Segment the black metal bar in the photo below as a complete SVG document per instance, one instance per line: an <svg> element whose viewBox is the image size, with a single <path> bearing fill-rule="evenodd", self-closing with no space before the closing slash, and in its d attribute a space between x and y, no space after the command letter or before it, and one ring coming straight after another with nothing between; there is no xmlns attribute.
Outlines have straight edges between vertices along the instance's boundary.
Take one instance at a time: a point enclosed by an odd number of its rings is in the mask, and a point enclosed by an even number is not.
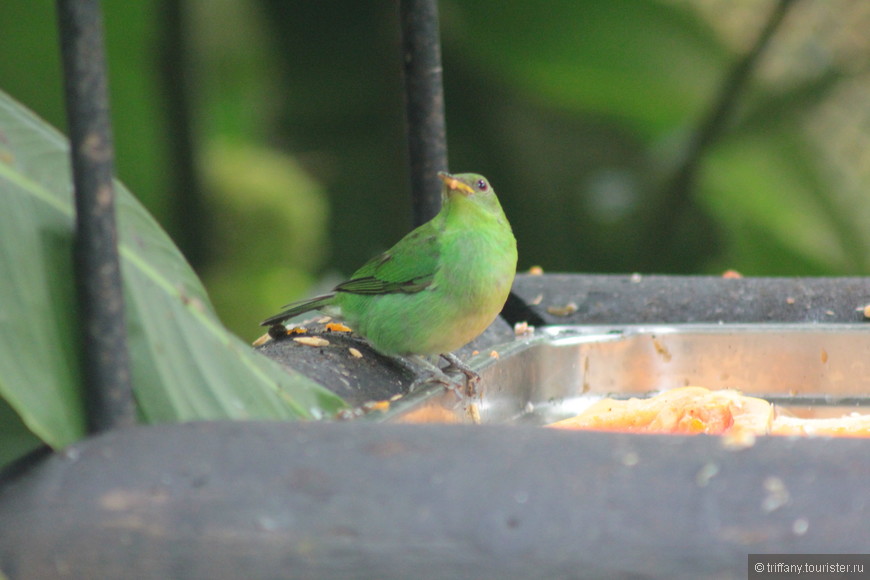
<svg viewBox="0 0 870 580"><path fill-rule="evenodd" d="M189 18L184 0L162 0L160 7L159 20L162 30L159 58L162 84L161 89L165 104L166 117L173 130L168 136L167 143L172 162L168 167L172 192L171 199L172 204L169 227L171 236L193 268L199 272L205 268L210 257L209 234L212 224L211 215L204 201L202 186L196 169L191 111L190 61L187 37Z"/></svg>
<svg viewBox="0 0 870 580"><path fill-rule="evenodd" d="M414 225L422 224L432 218L440 210L441 182L435 178L437 172L448 168L439 30L438 5L436 0L399 0L401 22L409 152L411 173L413 215Z"/></svg>
<svg viewBox="0 0 870 580"><path fill-rule="evenodd" d="M135 423L135 408L132 393L124 316L124 306L114 210L114 157L110 122L101 11L99 0L57 0L58 17L64 74L65 93L75 194L76 220L73 254L76 289L80 315L82 362L89 431L95 433Z"/></svg>

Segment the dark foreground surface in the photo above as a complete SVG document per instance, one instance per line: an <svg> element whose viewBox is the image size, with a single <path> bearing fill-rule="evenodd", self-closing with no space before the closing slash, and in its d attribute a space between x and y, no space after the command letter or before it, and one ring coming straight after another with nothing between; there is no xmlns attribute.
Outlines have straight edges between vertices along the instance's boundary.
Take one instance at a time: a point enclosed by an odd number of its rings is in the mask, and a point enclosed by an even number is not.
<svg viewBox="0 0 870 580"><path fill-rule="evenodd" d="M870 508L866 493L870 448L866 440L801 440L762 437L753 447L735 451L722 446L719 438L580 433L527 427L355 424L206 423L142 428L112 433L72 446L4 485L0 498L0 562L9 578L378 578L382 579L677 578L744 578L748 553L844 553L865 551L870 531Z"/></svg>

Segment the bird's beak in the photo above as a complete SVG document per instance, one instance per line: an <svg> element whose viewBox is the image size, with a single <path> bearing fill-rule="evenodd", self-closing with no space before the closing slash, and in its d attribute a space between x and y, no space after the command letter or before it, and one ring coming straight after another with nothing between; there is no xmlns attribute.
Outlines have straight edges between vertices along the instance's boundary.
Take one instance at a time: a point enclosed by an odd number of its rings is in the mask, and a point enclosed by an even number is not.
<svg viewBox="0 0 870 580"><path fill-rule="evenodd" d="M438 176L450 190L456 190L465 195L470 195L474 193L474 191L472 187L446 172L439 172Z"/></svg>

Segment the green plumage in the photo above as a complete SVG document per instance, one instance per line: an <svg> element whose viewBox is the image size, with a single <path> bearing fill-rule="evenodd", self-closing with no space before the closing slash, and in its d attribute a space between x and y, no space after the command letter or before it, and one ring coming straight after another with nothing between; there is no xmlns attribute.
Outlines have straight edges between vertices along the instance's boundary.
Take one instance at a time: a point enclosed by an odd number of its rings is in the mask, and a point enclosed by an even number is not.
<svg viewBox="0 0 870 580"><path fill-rule="evenodd" d="M288 305L284 311L262 322L264 326L279 323L307 311L332 306L340 307L343 316L352 328L367 338L378 351L391 355L431 355L447 353L459 348L479 335L498 315L506 300L515 275L517 258L516 243L509 224L494 192L484 177L476 174L442 175L438 175L444 182L443 205L441 211L431 220L412 231L390 249L369 261L354 273L350 279L338 285L331 293Z"/></svg>

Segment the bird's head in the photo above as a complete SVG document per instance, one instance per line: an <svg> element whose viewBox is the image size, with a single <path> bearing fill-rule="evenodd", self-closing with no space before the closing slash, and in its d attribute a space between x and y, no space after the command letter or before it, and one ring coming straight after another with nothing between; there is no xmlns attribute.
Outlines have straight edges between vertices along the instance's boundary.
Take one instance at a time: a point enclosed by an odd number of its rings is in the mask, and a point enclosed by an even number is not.
<svg viewBox="0 0 870 580"><path fill-rule="evenodd" d="M490 184L482 175L469 173L459 174L454 175L444 172L439 172L438 176L444 184L443 192L445 198L459 193L467 197L482 193L487 194L493 193Z"/></svg>
<svg viewBox="0 0 870 580"><path fill-rule="evenodd" d="M488 214L503 216L503 212L495 192L486 178L481 175L472 173L454 174L439 171L438 176L443 182L442 196L443 208L458 206L469 208L474 207Z"/></svg>

